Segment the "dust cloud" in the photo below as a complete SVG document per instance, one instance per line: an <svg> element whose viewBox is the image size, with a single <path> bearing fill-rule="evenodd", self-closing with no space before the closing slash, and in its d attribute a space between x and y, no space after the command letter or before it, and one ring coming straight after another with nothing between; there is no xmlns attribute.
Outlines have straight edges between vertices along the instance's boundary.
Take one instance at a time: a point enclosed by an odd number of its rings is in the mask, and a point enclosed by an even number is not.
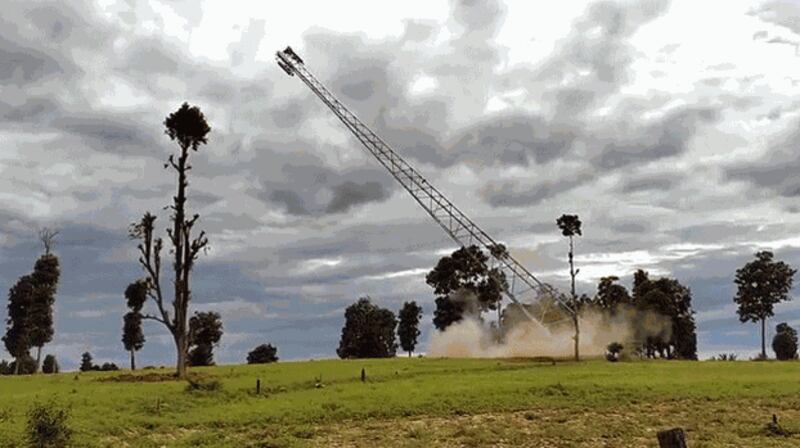
<svg viewBox="0 0 800 448"><path fill-rule="evenodd" d="M469 313L460 321L449 326L443 331L436 331L429 340L426 355L434 357L477 357L494 358L517 357L571 357L574 353L574 329L571 320L548 328L521 315L521 311L515 310L521 317L505 320L508 324L498 328L495 322L488 324L480 319L478 313ZM580 351L582 356L592 357L604 355L609 344L616 341L624 345L626 351L639 345L649 336L667 340L671 334L671 324L670 319L652 312L643 312L630 307L619 307L612 312L588 309L579 315L580 337ZM511 306L506 311L515 312Z"/></svg>

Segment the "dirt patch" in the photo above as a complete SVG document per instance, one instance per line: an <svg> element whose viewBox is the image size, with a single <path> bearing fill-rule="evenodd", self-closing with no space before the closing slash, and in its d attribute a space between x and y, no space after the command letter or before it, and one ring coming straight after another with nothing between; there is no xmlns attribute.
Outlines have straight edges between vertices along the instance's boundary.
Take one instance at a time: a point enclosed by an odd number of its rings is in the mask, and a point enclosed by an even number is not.
<svg viewBox="0 0 800 448"><path fill-rule="evenodd" d="M800 411L791 406L758 401L718 403L701 400L676 400L661 403L637 404L622 404L618 407L607 409L591 409L578 406L570 408L532 409L514 412L485 413L470 415L458 413L446 417L420 416L397 419L356 421L317 428L316 436L311 442L312 446L329 447L372 447L377 446L430 447L649 447L657 445L656 432L678 426L686 429L690 446L715 447L785 447L800 446L800 433L779 437L770 436L763 429L772 412L779 412L787 424L800 426Z"/></svg>
<svg viewBox="0 0 800 448"><path fill-rule="evenodd" d="M105 382L156 382L179 381L175 373L147 373L145 374L123 374L100 378L96 381ZM188 377L192 381L205 380L211 377L210 375L202 373L193 373Z"/></svg>

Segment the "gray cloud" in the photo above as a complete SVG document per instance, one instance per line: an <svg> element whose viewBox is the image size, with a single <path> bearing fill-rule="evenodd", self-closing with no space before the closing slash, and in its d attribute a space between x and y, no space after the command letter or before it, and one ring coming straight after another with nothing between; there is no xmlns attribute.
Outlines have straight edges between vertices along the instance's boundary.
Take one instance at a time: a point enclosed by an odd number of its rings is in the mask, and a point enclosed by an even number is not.
<svg viewBox="0 0 800 448"><path fill-rule="evenodd" d="M771 0L765 2L750 12L751 15L755 15L764 21L785 27L797 34L800 34L800 6L797 2L790 0Z"/></svg>
<svg viewBox="0 0 800 448"><path fill-rule="evenodd" d="M800 120L795 120L790 124L788 129L770 143L765 153L758 160L731 164L726 168L725 173L729 180L743 180L763 188L771 189L781 196L791 198L800 196L800 179L796 176L800 169L800 159L796 149L800 143Z"/></svg>
<svg viewBox="0 0 800 448"><path fill-rule="evenodd" d="M487 203L494 207L522 207L536 205L545 200L554 197L560 193L567 191L582 183L582 180L576 178L559 181L548 181L533 185L527 185L515 182L488 183L481 191L481 196Z"/></svg>
<svg viewBox="0 0 800 448"><path fill-rule="evenodd" d="M606 169L620 168L633 163L643 163L681 154L687 150L687 145L701 125L715 121L718 117L718 112L712 108L687 107L667 113L659 120L631 130L619 140L608 141L604 144L600 153L594 157L594 162L600 167Z"/></svg>

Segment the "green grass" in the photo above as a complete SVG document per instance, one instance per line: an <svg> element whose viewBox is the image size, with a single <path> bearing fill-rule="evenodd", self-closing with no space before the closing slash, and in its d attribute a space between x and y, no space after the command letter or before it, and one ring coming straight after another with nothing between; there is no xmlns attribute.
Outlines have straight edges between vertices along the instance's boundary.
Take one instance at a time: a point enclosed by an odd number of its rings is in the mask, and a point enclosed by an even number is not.
<svg viewBox="0 0 800 448"><path fill-rule="evenodd" d="M614 363L602 361L552 363L521 360L399 358L384 360L324 360L253 366L226 366L192 369L193 373L221 382L219 390L187 391L186 381L126 382L104 381L118 373L68 373L51 376L0 377L0 447L22 446L26 412L33 402L53 400L70 409L75 446L88 447L117 446L143 447L178 446L493 446L656 446L655 431L681 425L689 431L690 446L800 446L800 363L756 362L695 362L665 361ZM771 435L763 428L775 412L784 427L799 434L788 438ZM256 378L261 378L262 394L255 395ZM366 369L367 383L360 382L361 367ZM321 377L323 387L317 387L316 379Z"/></svg>

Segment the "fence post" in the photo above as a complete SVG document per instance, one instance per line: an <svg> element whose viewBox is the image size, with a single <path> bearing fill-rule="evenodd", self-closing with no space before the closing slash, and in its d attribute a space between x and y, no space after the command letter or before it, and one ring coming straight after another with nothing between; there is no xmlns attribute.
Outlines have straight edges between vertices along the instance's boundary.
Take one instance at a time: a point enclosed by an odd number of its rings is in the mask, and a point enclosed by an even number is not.
<svg viewBox="0 0 800 448"><path fill-rule="evenodd" d="M680 428L673 428L673 429L662 431L657 433L657 436L660 448L687 448L684 431Z"/></svg>

